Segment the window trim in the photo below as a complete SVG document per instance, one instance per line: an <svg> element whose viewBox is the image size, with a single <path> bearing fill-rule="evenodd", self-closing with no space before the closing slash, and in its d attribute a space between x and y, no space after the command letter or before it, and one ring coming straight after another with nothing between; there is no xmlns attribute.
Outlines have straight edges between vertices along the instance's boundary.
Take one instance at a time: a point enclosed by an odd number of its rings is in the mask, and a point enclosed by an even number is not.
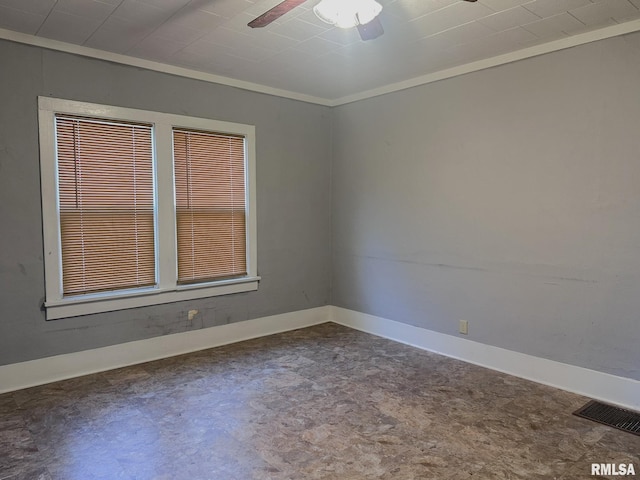
<svg viewBox="0 0 640 480"><path fill-rule="evenodd" d="M45 306L47 320L63 318L109 311L257 290L260 278L257 274L257 234L255 166L255 126L195 117L45 97L38 98L41 182L44 248L45 284ZM155 209L157 286L67 297L62 296L62 274L57 167L55 144L55 114L80 115L126 121L149 123L153 125ZM177 285L177 265L175 192L173 162L173 128L195 129L245 136L246 228L247 275L243 277L197 284Z"/></svg>

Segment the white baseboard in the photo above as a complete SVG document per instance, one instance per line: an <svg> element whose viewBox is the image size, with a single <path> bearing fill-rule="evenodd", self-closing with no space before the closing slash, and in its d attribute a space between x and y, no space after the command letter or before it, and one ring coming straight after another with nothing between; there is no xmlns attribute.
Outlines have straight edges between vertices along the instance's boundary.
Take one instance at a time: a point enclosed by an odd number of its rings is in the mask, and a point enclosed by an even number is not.
<svg viewBox="0 0 640 480"><path fill-rule="evenodd" d="M0 393L8 392L61 380L146 362L255 338L328 322L330 307L324 306L311 309L282 314L208 328L136 341L84 351L66 354L18 363L0 366Z"/></svg>
<svg viewBox="0 0 640 480"><path fill-rule="evenodd" d="M480 343L457 337L338 307L331 306L330 321L352 328L467 362L568 391L634 410L640 410L640 382L632 379L620 377L584 368L545 359Z"/></svg>
<svg viewBox="0 0 640 480"><path fill-rule="evenodd" d="M640 410L640 381L633 380L524 354L432 331L383 318L333 306L324 306L199 330L157 337L89 350L18 363L0 366L0 393L4 393L66 379L160 359L319 324L329 321L422 349L565 390L635 410Z"/></svg>

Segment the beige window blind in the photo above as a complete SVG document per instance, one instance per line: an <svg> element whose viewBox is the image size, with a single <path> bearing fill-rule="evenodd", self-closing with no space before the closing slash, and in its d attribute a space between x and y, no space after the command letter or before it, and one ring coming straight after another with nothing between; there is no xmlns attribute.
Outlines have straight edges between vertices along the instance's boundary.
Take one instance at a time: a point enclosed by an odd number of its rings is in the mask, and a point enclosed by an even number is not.
<svg viewBox="0 0 640 480"><path fill-rule="evenodd" d="M244 138L240 136L181 129L173 129L175 174L178 257L178 283L183 284L237 277L246 275L245 164Z"/></svg>
<svg viewBox="0 0 640 480"><path fill-rule="evenodd" d="M74 295L150 286L156 284L155 254L152 126L144 124L113 122L106 120L55 115L62 259L63 295Z"/></svg>

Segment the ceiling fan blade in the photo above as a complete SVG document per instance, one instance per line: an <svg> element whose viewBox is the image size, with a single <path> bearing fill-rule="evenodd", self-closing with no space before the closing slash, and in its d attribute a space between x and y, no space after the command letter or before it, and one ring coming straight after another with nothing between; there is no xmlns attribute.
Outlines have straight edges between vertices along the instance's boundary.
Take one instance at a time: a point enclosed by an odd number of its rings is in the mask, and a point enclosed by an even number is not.
<svg viewBox="0 0 640 480"><path fill-rule="evenodd" d="M377 38L383 34L384 30L379 18L375 17L374 19L367 23L363 25L359 24L357 27L359 33L362 40L371 40Z"/></svg>
<svg viewBox="0 0 640 480"><path fill-rule="evenodd" d="M464 1L471 2L475 2L478 0L466 0Z"/></svg>
<svg viewBox="0 0 640 480"><path fill-rule="evenodd" d="M291 10L297 7L307 0L285 0L248 23L248 26L255 28L265 27Z"/></svg>

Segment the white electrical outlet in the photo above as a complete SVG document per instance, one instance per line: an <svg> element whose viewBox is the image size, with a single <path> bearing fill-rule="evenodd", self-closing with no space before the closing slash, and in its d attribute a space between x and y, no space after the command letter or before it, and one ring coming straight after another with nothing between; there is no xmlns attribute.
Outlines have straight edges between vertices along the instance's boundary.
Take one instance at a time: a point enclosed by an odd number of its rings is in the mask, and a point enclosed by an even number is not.
<svg viewBox="0 0 640 480"><path fill-rule="evenodd" d="M468 333L468 321L464 320L459 320L459 333L467 335Z"/></svg>
<svg viewBox="0 0 640 480"><path fill-rule="evenodd" d="M198 314L198 310L189 310L188 313L188 320L193 320L194 317Z"/></svg>

